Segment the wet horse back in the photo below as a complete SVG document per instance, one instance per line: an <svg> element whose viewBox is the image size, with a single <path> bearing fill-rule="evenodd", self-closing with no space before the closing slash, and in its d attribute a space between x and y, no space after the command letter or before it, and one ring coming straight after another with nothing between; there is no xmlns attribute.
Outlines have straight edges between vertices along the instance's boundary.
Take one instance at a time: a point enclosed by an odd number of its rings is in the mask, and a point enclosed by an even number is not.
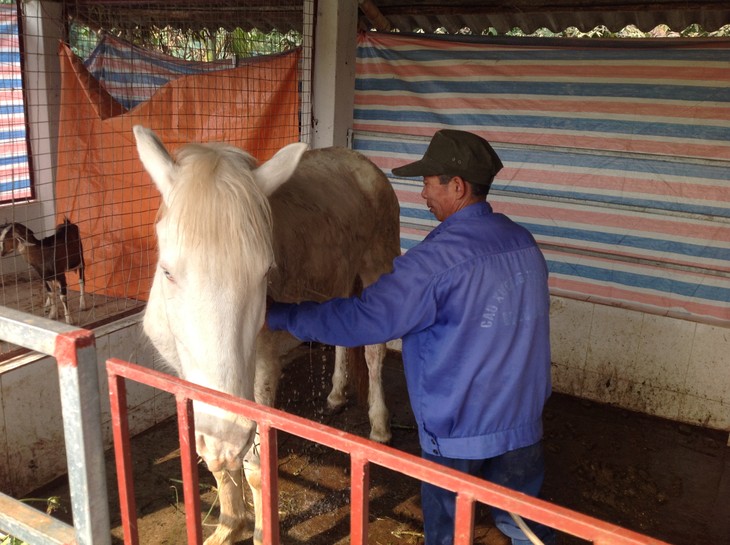
<svg viewBox="0 0 730 545"><path fill-rule="evenodd" d="M274 222L275 266L269 276L269 293L274 299L282 301L320 300L353 294L359 283L367 285L392 268L392 260L400 253L399 234L399 212L397 198L386 176L370 161L356 152L342 148L330 148L321 150L313 150L306 153L293 177L270 198Z"/></svg>

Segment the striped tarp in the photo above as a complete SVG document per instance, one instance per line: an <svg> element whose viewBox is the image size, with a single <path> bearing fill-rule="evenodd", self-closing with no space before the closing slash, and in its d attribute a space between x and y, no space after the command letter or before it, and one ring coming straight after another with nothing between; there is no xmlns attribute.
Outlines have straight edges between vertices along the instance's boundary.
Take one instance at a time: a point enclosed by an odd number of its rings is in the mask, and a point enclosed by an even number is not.
<svg viewBox="0 0 730 545"><path fill-rule="evenodd" d="M504 212L531 230L544 250L551 272L551 289L554 294L713 323L730 323L730 41L683 42L668 40L632 42L515 42L485 43L369 33L361 36L358 47L354 147L367 155L390 175L401 202L403 251L420 241L436 222L420 200L420 180L392 178L391 168L421 157L432 134L441 127L459 128L479 133L492 143L506 165L495 181L489 199L497 211Z"/></svg>
<svg viewBox="0 0 730 545"><path fill-rule="evenodd" d="M227 60L208 62L199 62L180 59L138 47L126 41L108 34L102 34L97 45L84 62L88 71L115 100L128 110L150 99L162 86L182 76L235 68L236 64L235 60Z"/></svg>
<svg viewBox="0 0 730 545"><path fill-rule="evenodd" d="M0 5L0 202L10 202L30 198L32 194L29 171L21 71L21 63L18 36L18 30L16 6L12 5Z"/></svg>

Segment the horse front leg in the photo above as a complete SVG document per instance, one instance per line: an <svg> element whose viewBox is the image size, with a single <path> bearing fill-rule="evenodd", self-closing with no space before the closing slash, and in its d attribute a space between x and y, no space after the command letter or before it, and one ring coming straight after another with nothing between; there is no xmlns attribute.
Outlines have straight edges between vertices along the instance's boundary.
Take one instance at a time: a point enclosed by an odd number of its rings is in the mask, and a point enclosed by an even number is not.
<svg viewBox="0 0 730 545"><path fill-rule="evenodd" d="M389 412L386 405L384 391L382 384L382 372L383 362L385 358L386 348L386 344L378 344L365 346L365 359L367 364L369 380L368 397L368 414L371 426L370 439L380 443L389 443L392 437L390 427L389 416Z"/></svg>
<svg viewBox="0 0 730 545"><path fill-rule="evenodd" d="M262 330L256 340L256 367L254 397L257 403L268 406L273 407L275 403L282 368L281 353L286 352L301 343L286 332L273 332L266 330ZM254 520L253 545L263 545L263 503L260 460L258 451L260 440L257 431L253 445L245 455L243 464L245 476L251 490L254 510ZM272 468L273 472L278 468Z"/></svg>
<svg viewBox="0 0 730 545"><path fill-rule="evenodd" d="M220 514L218 526L212 535L205 541L205 545L232 545L242 539L246 528L245 505L245 497L241 470L213 472L217 484L218 496L220 504Z"/></svg>
<svg viewBox="0 0 730 545"><path fill-rule="evenodd" d="M258 450L258 446L260 443L258 432L252 447L244 458L244 473L251 490L254 510L254 520L253 545L263 545L263 502L260 460Z"/></svg>

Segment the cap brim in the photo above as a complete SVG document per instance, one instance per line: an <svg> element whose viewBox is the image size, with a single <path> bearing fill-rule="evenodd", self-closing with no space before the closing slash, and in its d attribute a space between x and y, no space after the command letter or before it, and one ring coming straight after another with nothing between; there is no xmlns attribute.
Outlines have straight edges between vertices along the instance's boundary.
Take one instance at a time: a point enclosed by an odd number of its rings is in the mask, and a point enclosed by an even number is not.
<svg viewBox="0 0 730 545"><path fill-rule="evenodd" d="M431 161L424 157L423 159L392 169L392 173L397 176L409 177L430 176L444 174L444 168L441 164Z"/></svg>

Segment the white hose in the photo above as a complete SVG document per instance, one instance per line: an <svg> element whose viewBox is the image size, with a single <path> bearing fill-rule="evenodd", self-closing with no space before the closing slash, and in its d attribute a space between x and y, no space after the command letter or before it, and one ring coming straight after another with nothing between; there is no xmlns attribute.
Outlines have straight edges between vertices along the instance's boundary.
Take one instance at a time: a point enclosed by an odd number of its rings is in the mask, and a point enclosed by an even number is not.
<svg viewBox="0 0 730 545"><path fill-rule="evenodd" d="M531 529L527 525L522 518L518 515L510 512L510 515L519 528L523 531L531 543L535 545L544 545L541 539L537 537Z"/></svg>

